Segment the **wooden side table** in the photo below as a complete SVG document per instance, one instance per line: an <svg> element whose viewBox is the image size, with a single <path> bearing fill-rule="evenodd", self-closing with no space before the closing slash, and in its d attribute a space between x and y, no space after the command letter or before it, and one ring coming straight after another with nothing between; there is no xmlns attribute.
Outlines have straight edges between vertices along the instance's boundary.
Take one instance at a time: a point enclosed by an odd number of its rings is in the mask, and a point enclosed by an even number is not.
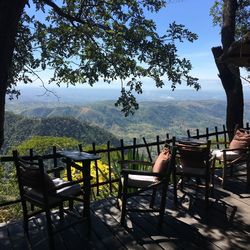
<svg viewBox="0 0 250 250"><path fill-rule="evenodd" d="M66 158L67 170L68 176L72 177L70 173L69 172L72 164L72 160L74 162L81 162L83 166L74 165L75 168L81 171L82 171L84 181L83 186L84 198L83 196L84 202L83 215L86 217L89 223L89 228L91 224L90 217L90 203L91 185L91 181L90 183L91 178L90 171L90 167L91 161L97 160L101 158L100 156L93 154L92 154L85 152L66 150L57 152L61 155L61 156Z"/></svg>

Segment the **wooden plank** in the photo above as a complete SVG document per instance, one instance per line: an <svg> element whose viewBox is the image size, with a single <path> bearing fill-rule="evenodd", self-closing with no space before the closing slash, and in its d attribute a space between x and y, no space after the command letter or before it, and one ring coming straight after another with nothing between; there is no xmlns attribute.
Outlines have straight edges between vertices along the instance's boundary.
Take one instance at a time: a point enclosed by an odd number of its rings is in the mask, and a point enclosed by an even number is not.
<svg viewBox="0 0 250 250"><path fill-rule="evenodd" d="M169 226L167 227L163 224L162 228L159 228L158 224L159 220L155 213L130 213L127 217L127 223L131 228L131 233L134 233L134 229L135 225L140 228L144 233L142 237L146 237L144 236L147 235L147 242L150 238L152 242L149 247L151 249L153 243L155 248L156 247L160 249L186 249L189 245L190 249L195 249L195 245L190 245L190 243L179 237L175 230ZM144 208L148 207L149 202L146 202L145 206L145 199L143 200L138 197L133 200L134 205L139 208ZM141 241L141 239L138 240Z"/></svg>
<svg viewBox="0 0 250 250"><path fill-rule="evenodd" d="M163 241L160 246L167 249L170 247L174 248L174 249L178 248L189 249L200 249L201 245L202 246L204 250L206 246L211 245L211 244L199 235L196 234L194 228L189 228L190 226L189 225L181 224L179 220L172 218L171 223L166 223L166 219L164 217L164 223L162 224L161 233L163 232L167 235L163 235L169 237L172 239L171 244L167 244ZM152 226L155 230L158 226L159 220L158 216L156 216L156 213L149 213L141 215L150 223L151 223L151 228ZM144 208L149 205L145 205L145 204L149 204L149 201L143 201L143 199L138 198L134 200ZM193 235L189 234L188 238L187 236L186 238L188 231L192 231ZM157 198L156 201L157 203ZM191 241L189 240L192 239Z"/></svg>
<svg viewBox="0 0 250 250"><path fill-rule="evenodd" d="M213 203L207 211L204 206L204 202L199 203L196 199L188 209L180 208L178 212L170 211L173 217L179 216L178 219L183 222L190 225L194 225L198 232L206 238L213 244L222 249L238 249L239 245L242 249L247 249L246 245L242 244L242 245L237 244L234 242L236 239L245 243L248 237L245 228L243 228L241 223L236 222L236 220L230 221L229 210L233 208L232 203L229 207L227 204L221 202L219 203Z"/></svg>
<svg viewBox="0 0 250 250"><path fill-rule="evenodd" d="M10 242L7 228L7 224L5 223L0 223L0 249L3 249L8 250L12 249L11 246L11 242Z"/></svg>
<svg viewBox="0 0 250 250"><path fill-rule="evenodd" d="M86 223L82 223L80 224L79 224L74 227L82 239L83 236L84 241L88 240L88 243L84 244L86 243L82 244L87 246L90 245L89 248L90 249L105 249L105 247L104 245L98 236L92 229L93 225L91 227L91 231L90 238L88 238L88 229ZM82 212L82 207L79 207L78 205L77 209L79 214L83 213ZM91 211L91 217L93 217L94 216L92 210Z"/></svg>
<svg viewBox="0 0 250 250"><path fill-rule="evenodd" d="M47 230L46 219L44 214L40 214L34 218L32 218L29 224L29 232L31 239L32 246L37 250L49 249L48 242L48 237ZM56 249L65 250L67 250L66 249L64 245L62 237L58 233L53 235L53 238L55 243ZM54 228L54 229L58 227L59 219L59 217L56 210L55 212L51 215Z"/></svg>
<svg viewBox="0 0 250 250"><path fill-rule="evenodd" d="M96 233L99 237L102 242L106 248L111 249L125 249L124 247L119 240L106 225L100 219L97 215L93 213L91 217L92 225L92 231Z"/></svg>
<svg viewBox="0 0 250 250"><path fill-rule="evenodd" d="M28 243L24 235L22 224L21 224L17 222L12 222L8 224L8 228L9 238L13 250L21 250L28 249Z"/></svg>
<svg viewBox="0 0 250 250"><path fill-rule="evenodd" d="M142 246L145 249L162 249L150 236L148 232L144 232L146 231L144 225L138 223L134 221L133 220L133 224L129 218L126 219L127 224L126 228L123 229L125 230L132 235L138 245ZM120 223L120 210L116 208L116 199L114 198L110 198L112 199L107 199L103 204L102 202L103 207L106 211L107 212L109 211L117 222Z"/></svg>
<svg viewBox="0 0 250 250"><path fill-rule="evenodd" d="M87 238L87 228L85 222L61 232L56 238L56 250L63 249L71 250L76 249L159 249L207 249L211 250L226 249L238 249L245 250L250 249L249 239L250 237L250 231L249 206L250 202L249 191L245 188L245 198L241 197L242 186L237 186L238 182L233 181L231 187L230 191L223 189L216 185L214 198L210 199L210 207L206 211L204 200L193 198L184 201L183 206L179 206L178 210L173 210L173 198L171 185L168 194L166 214L161 228L157 228L158 220L158 216L154 213L131 213L126 218L127 227L122 227L119 222L120 220L120 212L116 207L116 201L115 197L110 198L91 203L91 211L92 224L91 239ZM0 224L0 250L19 249L25 250L29 248L24 235L21 221L14 223ZM46 237L46 231L44 215L33 218L30 223L30 233L33 245L39 241L44 240L35 249L37 250L48 249L48 243ZM132 201L142 207L146 206L146 200L143 198ZM56 212L53 216L55 225L59 224L58 215ZM71 221L71 216L65 218ZM155 202L159 202L158 195Z"/></svg>
<svg viewBox="0 0 250 250"><path fill-rule="evenodd" d="M93 206L95 213L102 221L104 223L109 227L111 231L119 240L126 249L144 249L139 245L137 245L137 243L135 239L125 230L124 229L116 219L111 215L110 211L105 210L104 207L98 206Z"/></svg>

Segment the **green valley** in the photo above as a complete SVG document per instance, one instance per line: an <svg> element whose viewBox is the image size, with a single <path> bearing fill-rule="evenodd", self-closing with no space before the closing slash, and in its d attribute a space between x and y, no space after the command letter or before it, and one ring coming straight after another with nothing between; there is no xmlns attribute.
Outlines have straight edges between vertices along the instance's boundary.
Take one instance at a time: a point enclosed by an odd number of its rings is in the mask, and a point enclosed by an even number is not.
<svg viewBox="0 0 250 250"><path fill-rule="evenodd" d="M109 139L113 144L119 143L119 139L123 138L125 141L130 142L135 137L139 139L143 137L149 140L155 139L156 134L165 137L166 133L178 135L185 135L187 129L194 129L198 128L203 129L207 128L221 127L225 122L225 114L226 104L224 101L206 100L199 101L189 101L141 102L139 110L133 116L125 117L114 105L112 101L107 101L97 102L86 105L78 105L60 104L60 106L53 104L32 103L28 104L11 105L8 110L19 114L7 113L6 118L6 131L5 135L6 141L5 148L19 143L33 135L48 136L61 136L74 138L84 144L90 144L93 142L100 144L106 143ZM245 108L245 120L248 121L250 117L250 103L247 102Z"/></svg>

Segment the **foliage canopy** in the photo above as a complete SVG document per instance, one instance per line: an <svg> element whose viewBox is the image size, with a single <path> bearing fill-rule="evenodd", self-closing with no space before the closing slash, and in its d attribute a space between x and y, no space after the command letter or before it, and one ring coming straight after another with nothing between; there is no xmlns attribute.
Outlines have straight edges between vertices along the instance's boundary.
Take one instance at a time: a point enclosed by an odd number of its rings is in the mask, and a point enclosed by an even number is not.
<svg viewBox="0 0 250 250"><path fill-rule="evenodd" d="M143 81L145 77L153 79L158 88L164 85L163 78L167 78L173 89L184 80L190 86L199 89L198 79L188 75L192 65L188 59L178 57L176 44L185 40L192 42L197 39L197 35L189 31L182 25L174 23L170 24L165 34L159 35L154 21L146 17L146 12L157 12L166 5L166 1L162 0L125 0L108 0L104 1L94 0L83 1L79 0L65 0L61 1L45 0L33 0L23 13L19 26L13 60L13 64L8 82L8 92L11 98L19 93L15 86L20 81L27 83L34 81L34 76L42 81L41 71L47 70L51 77L48 82L59 85L63 83L75 85L79 83L92 85L100 80L109 83L118 80L122 82L121 95L115 104L122 107L122 111L127 115L134 112L138 107L134 93L142 94Z"/></svg>

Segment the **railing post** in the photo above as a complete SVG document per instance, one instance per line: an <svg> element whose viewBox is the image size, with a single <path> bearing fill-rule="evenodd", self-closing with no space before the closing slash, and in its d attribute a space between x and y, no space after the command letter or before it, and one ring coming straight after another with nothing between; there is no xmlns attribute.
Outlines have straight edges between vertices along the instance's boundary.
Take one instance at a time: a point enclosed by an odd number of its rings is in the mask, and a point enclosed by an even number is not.
<svg viewBox="0 0 250 250"><path fill-rule="evenodd" d="M133 160L137 159L136 158L136 138L133 138Z"/></svg>
<svg viewBox="0 0 250 250"><path fill-rule="evenodd" d="M111 172L111 166L110 151L110 141L107 142L107 146L108 160L109 174L109 183L110 195L112 192L112 185L111 181L112 177Z"/></svg>
<svg viewBox="0 0 250 250"><path fill-rule="evenodd" d="M124 160L125 160L124 149L124 143L123 139L120 140L121 150L121 159Z"/></svg>
<svg viewBox="0 0 250 250"><path fill-rule="evenodd" d="M94 160L95 167L96 181L97 186L96 187L96 191L97 191L96 195L98 196L100 195L99 192L99 176L98 165L97 160ZM92 144L93 154L96 154L96 147L94 141Z"/></svg>
<svg viewBox="0 0 250 250"><path fill-rule="evenodd" d="M228 142L227 138L227 135L228 131L226 131L226 129L225 125L223 125L223 129L224 141L224 146L226 149L227 145L227 140Z"/></svg>
<svg viewBox="0 0 250 250"><path fill-rule="evenodd" d="M199 129L196 129L196 137L198 140L200 136L199 135Z"/></svg>
<svg viewBox="0 0 250 250"><path fill-rule="evenodd" d="M215 128L215 135L216 137L217 149L221 148L219 146L219 140L218 133L218 129L216 125Z"/></svg>
<svg viewBox="0 0 250 250"><path fill-rule="evenodd" d="M210 128L206 127L206 139L209 140L209 129Z"/></svg>
<svg viewBox="0 0 250 250"><path fill-rule="evenodd" d="M80 152L83 152L83 149L82 144L79 144L78 147Z"/></svg>
<svg viewBox="0 0 250 250"><path fill-rule="evenodd" d="M157 148L157 153L159 156L160 152L160 142L159 144L160 140L159 135L156 136ZM167 138L167 135L166 136Z"/></svg>
<svg viewBox="0 0 250 250"><path fill-rule="evenodd" d="M56 146L53 146L52 150L53 154L53 167L56 168L58 167L57 155L57 151ZM57 171L54 173L55 177L59 178L60 176L60 175L59 171Z"/></svg>
<svg viewBox="0 0 250 250"><path fill-rule="evenodd" d="M149 161L153 162L152 161L152 157L150 152L149 147L146 141L145 137L143 137L143 139L147 152L149 158Z"/></svg>

